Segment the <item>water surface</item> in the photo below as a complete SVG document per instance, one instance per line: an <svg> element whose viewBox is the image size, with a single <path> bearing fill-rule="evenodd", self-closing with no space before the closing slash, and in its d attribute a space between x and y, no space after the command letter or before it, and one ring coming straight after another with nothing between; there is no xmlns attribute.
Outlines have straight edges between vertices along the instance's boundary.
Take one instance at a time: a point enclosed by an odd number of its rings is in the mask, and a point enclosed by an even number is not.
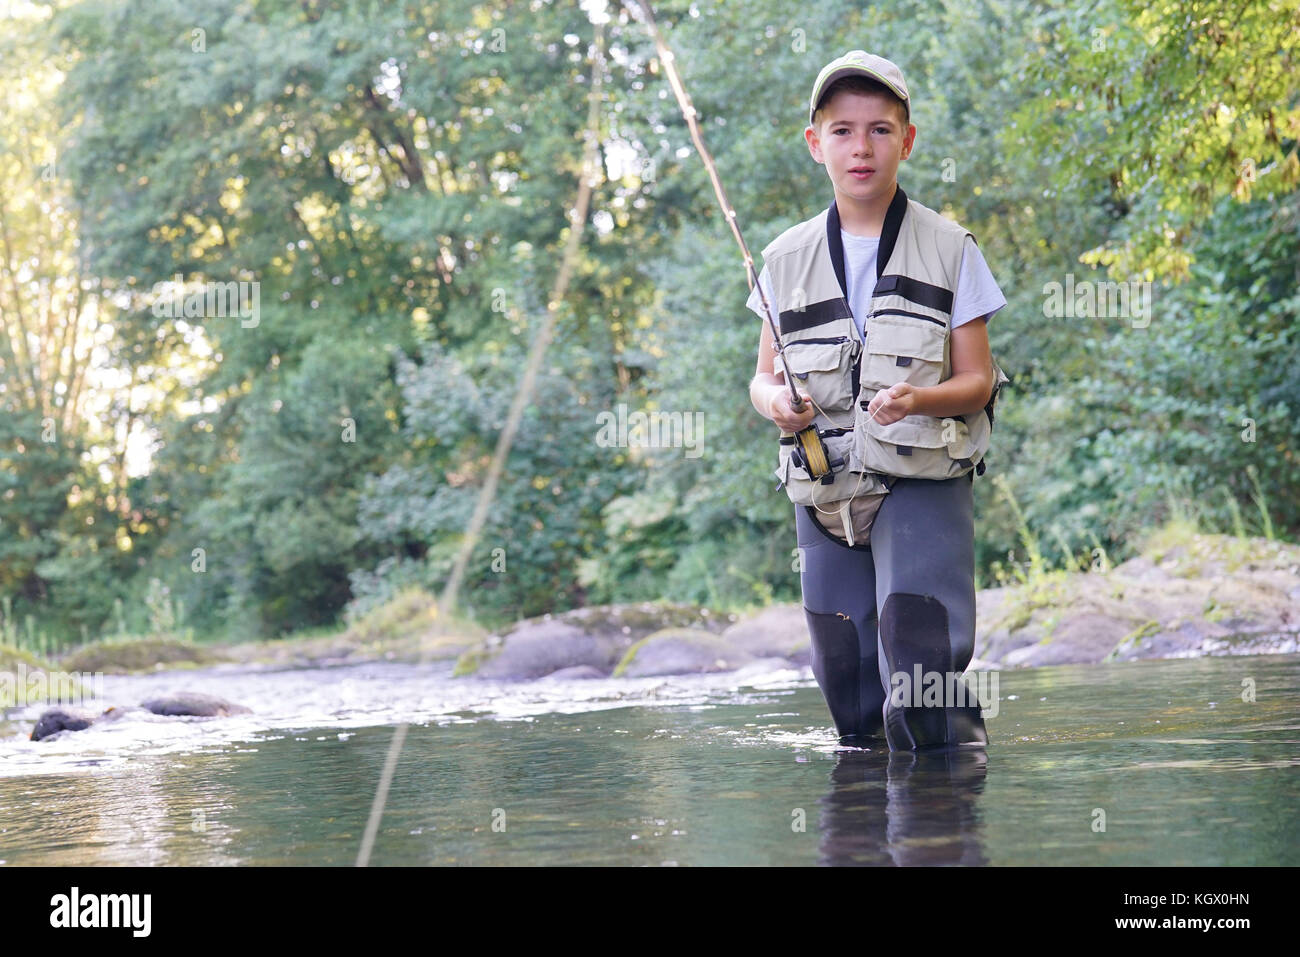
<svg viewBox="0 0 1300 957"><path fill-rule="evenodd" d="M999 713L988 722L991 745L943 758L838 748L820 692L806 670L651 679L504 684L450 678L448 665L365 665L305 671L266 671L231 668L105 679L105 701L130 704L159 691L193 687L247 704L256 714L216 720L137 717L40 742L24 740L39 708L13 713L0 730L0 864L348 865L354 862L395 725L410 721L371 864L619 864L658 865L873 864L1296 865L1300 860L1295 809L1300 792L1300 655L1056 667L999 673ZM1242 701L1243 679L1254 684L1255 702Z"/></svg>

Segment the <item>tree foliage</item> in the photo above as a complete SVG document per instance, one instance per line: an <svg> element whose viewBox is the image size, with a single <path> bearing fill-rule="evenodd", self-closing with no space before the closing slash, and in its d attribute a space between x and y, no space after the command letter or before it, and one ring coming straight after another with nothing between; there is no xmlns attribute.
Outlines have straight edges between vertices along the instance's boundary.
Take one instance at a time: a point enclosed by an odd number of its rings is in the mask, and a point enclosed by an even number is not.
<svg viewBox="0 0 1300 957"><path fill-rule="evenodd" d="M0 588L62 635L104 628L122 597L133 627L146 627L145 593L166 586L201 632L253 637L338 622L413 584L436 590L446 581L554 283L579 175L592 70L602 69L601 168L583 243L546 363L466 578L461 602L490 623L591 602L666 598L732 606L798 597L791 504L775 487L775 429L746 400L759 337L738 252L644 28L616 6L599 66L587 6L560 0L367 4L236 0L203 4L67 0L17 16L4 36L0 80L11 108L0 120L0 466ZM808 90L821 64L864 41L903 66L913 93L917 146L899 174L908 194L971 228L1009 301L989 326L994 352L1014 379L1001 408L988 467L1007 479L1031 532L1056 545L1060 562L1100 544L1116 556L1170 508L1192 509L1217 528L1263 528L1261 497L1278 534L1300 532L1296 490L1299 246L1295 0L1067 4L1056 2L745 4L675 0L654 5L752 251L829 204L833 191L802 140ZM1045 290L1068 275L1081 281L1144 279L1154 290L1150 322L1050 316ZM699 447L642 448L600 440L602 420L619 410L700 417ZM977 481L977 550L984 579L1021 544L1020 519L987 477ZM171 316L159 309L177 276L189 292L217 282L257 283L257 317Z"/></svg>

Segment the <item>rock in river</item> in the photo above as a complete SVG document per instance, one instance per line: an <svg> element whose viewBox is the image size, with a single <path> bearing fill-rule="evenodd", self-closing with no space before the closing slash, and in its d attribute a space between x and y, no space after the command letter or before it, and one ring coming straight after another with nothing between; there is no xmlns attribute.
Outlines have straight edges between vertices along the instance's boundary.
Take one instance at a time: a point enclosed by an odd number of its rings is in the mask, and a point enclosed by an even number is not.
<svg viewBox="0 0 1300 957"><path fill-rule="evenodd" d="M453 673L494 680L517 681L537 679L564 670L587 667L605 676L609 673L633 644L658 630L691 626L705 632L720 631L732 622L727 615L696 606L646 602L633 604L588 607L521 621L503 635L493 635L461 656Z"/></svg>
<svg viewBox="0 0 1300 957"><path fill-rule="evenodd" d="M217 697L197 692L182 691L171 695L149 699L142 703L143 708L155 714L166 716L186 716L223 717L235 714L250 713L250 709Z"/></svg>
<svg viewBox="0 0 1300 957"><path fill-rule="evenodd" d="M683 628L668 628L653 633L630 649L615 672L615 676L640 677L735 670L755 658L749 653L735 647L717 635L701 629Z"/></svg>
<svg viewBox="0 0 1300 957"><path fill-rule="evenodd" d="M94 724L115 720L131 712L146 711L162 716L224 717L236 714L250 713L250 709L214 696L198 692L183 691L171 695L156 697L143 702L140 708L111 707L99 714L72 708L50 707L40 715L31 734L31 740L41 740L61 732L83 730Z"/></svg>

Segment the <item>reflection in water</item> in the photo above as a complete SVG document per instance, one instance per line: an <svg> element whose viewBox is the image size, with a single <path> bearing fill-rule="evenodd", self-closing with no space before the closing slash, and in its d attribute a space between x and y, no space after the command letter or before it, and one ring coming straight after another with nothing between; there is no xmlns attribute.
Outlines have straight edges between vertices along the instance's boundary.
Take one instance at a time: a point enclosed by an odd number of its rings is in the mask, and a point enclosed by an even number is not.
<svg viewBox="0 0 1300 957"><path fill-rule="evenodd" d="M219 815L230 799L229 779L222 773L229 761L222 755L204 755L203 761L138 759L130 769L79 775L43 775L21 790L10 788L0 803L0 862L57 866L113 865L126 866L151 866L181 863L218 863L209 856L230 840L229 829L220 824ZM194 779L198 769L202 781Z"/></svg>
<svg viewBox="0 0 1300 957"><path fill-rule="evenodd" d="M833 865L985 865L975 798L983 791L988 752L982 747L915 752L855 749L839 750L830 776L831 788L821 803L819 855L818 863Z"/></svg>

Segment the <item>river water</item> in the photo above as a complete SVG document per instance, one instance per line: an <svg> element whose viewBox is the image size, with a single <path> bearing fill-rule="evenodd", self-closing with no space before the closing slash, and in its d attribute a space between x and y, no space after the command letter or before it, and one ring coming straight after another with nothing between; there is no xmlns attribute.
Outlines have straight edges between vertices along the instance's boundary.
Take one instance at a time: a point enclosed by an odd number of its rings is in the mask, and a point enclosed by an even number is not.
<svg viewBox="0 0 1300 957"><path fill-rule="evenodd" d="M0 726L0 865L349 865L354 863L396 724L409 723L371 858L371 865L546 864L718 865L825 864L1295 865L1299 863L1300 655L1277 655L1014 670L997 673L997 714L988 718L989 746L944 757L839 748L810 671L750 671L657 679L499 683L450 678L450 665L371 664L308 670L221 668L104 679L103 708L182 688L206 691L249 706L255 713L222 719L162 718L144 714L39 742L26 740L40 707L11 712Z"/></svg>

